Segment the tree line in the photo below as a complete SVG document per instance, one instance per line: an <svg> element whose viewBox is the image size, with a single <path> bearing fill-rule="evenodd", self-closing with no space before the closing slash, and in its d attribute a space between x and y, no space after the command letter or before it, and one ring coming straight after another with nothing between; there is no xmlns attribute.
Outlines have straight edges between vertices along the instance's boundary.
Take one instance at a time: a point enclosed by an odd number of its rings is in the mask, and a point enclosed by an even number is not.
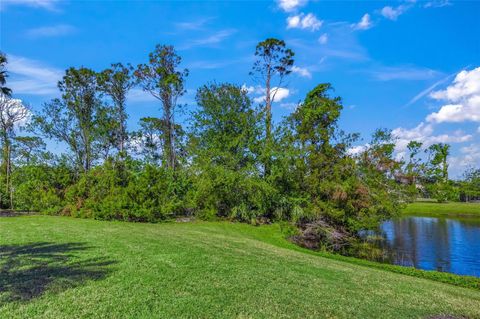
<svg viewBox="0 0 480 319"><path fill-rule="evenodd" d="M334 96L332 86L326 82L314 86L291 114L278 123L272 122L272 106L277 92L291 74L295 55L281 39L266 39L255 47L256 60L249 74L264 88L265 100L258 105L253 103L246 90L237 84L209 82L196 91L196 106L185 123L178 123L175 117L183 106L178 101L184 94L189 72L181 67L181 58L172 46L158 44L149 55L147 63L136 65L116 63L100 72L84 67L67 69L58 87L61 96L45 103L40 111L34 113L13 97L7 83L7 58L3 53L0 57L0 139L1 143L0 204L3 209L25 210L90 218L156 222L184 216L205 219L228 219L256 224L280 221L295 225L297 242L310 247L324 247L334 250L348 249L359 239L359 231L378 227L379 223L396 215L406 203L420 196L436 198L440 201L480 198L480 169L468 170L463 181L451 181L448 176L449 145L436 143L425 150L419 141L408 143L408 158L399 160L395 156L395 138L389 129L378 129L360 153L352 153L352 146L360 140L359 134L345 132L339 128L338 121L343 108L341 98ZM126 107L128 92L136 86L156 98L162 117L142 117L136 131L128 131ZM47 150L47 141L58 141L59 150L52 152Z"/></svg>

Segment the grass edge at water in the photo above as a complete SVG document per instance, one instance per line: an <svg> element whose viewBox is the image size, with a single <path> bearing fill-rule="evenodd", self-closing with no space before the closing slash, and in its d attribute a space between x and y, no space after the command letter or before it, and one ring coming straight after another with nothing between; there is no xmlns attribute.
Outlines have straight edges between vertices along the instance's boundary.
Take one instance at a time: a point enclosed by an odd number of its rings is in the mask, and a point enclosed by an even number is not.
<svg viewBox="0 0 480 319"><path fill-rule="evenodd" d="M480 218L480 203L473 203L451 202L444 203L430 202L419 201L408 204L402 211L402 215L406 216L410 216L414 215L430 217L476 217Z"/></svg>

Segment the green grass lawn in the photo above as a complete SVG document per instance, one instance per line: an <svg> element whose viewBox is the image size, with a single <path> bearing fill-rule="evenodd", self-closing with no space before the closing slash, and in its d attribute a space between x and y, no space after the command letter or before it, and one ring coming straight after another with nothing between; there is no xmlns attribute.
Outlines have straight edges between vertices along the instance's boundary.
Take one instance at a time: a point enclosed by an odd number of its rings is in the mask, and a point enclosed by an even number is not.
<svg viewBox="0 0 480 319"><path fill-rule="evenodd" d="M436 217L461 216L475 216L480 217L480 203L467 203L451 202L447 203L427 202L415 202L410 204L404 209L403 214L408 215L419 215Z"/></svg>
<svg viewBox="0 0 480 319"><path fill-rule="evenodd" d="M426 318L433 315L448 314L480 319L480 291L451 285L431 280L413 277L324 257L308 253L284 240L278 225L255 227L241 224L219 223L189 223L141 224L75 219L62 217L29 216L0 218L0 318Z"/></svg>

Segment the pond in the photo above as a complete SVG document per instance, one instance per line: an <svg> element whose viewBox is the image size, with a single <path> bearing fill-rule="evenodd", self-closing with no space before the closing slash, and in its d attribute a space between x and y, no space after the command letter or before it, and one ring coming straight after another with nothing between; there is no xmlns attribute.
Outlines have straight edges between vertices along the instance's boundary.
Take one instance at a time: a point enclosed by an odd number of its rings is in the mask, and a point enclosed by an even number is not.
<svg viewBox="0 0 480 319"><path fill-rule="evenodd" d="M423 217L404 217L399 219L388 221L382 224L381 229L386 239L385 244L388 250L393 253L393 263L400 265L413 267L426 270L433 270L480 277L480 219L476 218L468 219L458 219Z"/></svg>

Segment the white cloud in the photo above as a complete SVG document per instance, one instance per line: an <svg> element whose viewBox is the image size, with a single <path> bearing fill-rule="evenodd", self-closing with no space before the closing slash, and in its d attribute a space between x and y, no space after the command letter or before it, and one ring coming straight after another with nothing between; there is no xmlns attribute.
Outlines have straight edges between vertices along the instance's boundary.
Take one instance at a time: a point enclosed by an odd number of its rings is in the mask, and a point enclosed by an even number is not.
<svg viewBox="0 0 480 319"><path fill-rule="evenodd" d="M32 115L30 111L23 103L20 99L14 99L0 93L0 117L5 124L6 125L12 125L13 129L16 130L22 127L28 122Z"/></svg>
<svg viewBox="0 0 480 319"><path fill-rule="evenodd" d="M445 122L463 122L467 121L480 122L480 67L469 71L464 70L457 74L452 84L443 90L432 92L430 95L433 99L446 101L448 104L443 105L438 112L428 115L427 120L430 122L440 123Z"/></svg>
<svg viewBox="0 0 480 319"><path fill-rule="evenodd" d="M453 73L436 82L434 84L423 90L413 97L405 106L408 106L416 102L425 96L431 93L435 88L449 80L452 77L457 73Z"/></svg>
<svg viewBox="0 0 480 319"><path fill-rule="evenodd" d="M409 142L414 141L422 142L424 147L427 147L433 144L438 143L462 143L470 141L473 137L472 135L466 133L461 130L454 131L450 134L446 134L434 135L434 128L432 124L422 122L413 129L408 129L400 127L393 130L392 135L397 139L396 146L396 151L401 152L405 151Z"/></svg>
<svg viewBox="0 0 480 319"><path fill-rule="evenodd" d="M241 88L249 94L254 94L256 95L265 94L265 89L260 86L261 85L253 86L248 86L245 84L243 84Z"/></svg>
<svg viewBox="0 0 480 319"><path fill-rule="evenodd" d="M291 12L295 11L300 7L304 6L309 1L305 0L278 0L277 2L279 7L286 12Z"/></svg>
<svg viewBox="0 0 480 319"><path fill-rule="evenodd" d="M327 43L329 38L328 39L328 35L329 34L325 33L323 34L319 37L318 42L321 44L325 44Z"/></svg>
<svg viewBox="0 0 480 319"><path fill-rule="evenodd" d="M193 47L215 45L220 43L228 38L237 32L237 30L233 29L224 29L226 30L221 30L214 33L206 37L194 40L189 40L186 44L179 46L179 49L188 49Z"/></svg>
<svg viewBox="0 0 480 319"><path fill-rule="evenodd" d="M459 173L462 173L466 168L471 167L480 167L480 144L471 144L460 149L460 154L453 156L449 158L449 165Z"/></svg>
<svg viewBox="0 0 480 319"><path fill-rule="evenodd" d="M360 145L354 146L348 149L347 152L349 155L354 156L360 155L362 153L370 146L367 144L365 145Z"/></svg>
<svg viewBox="0 0 480 319"><path fill-rule="evenodd" d="M287 18L287 29L298 28L303 29L307 29L312 31L316 31L317 30L322 26L323 22L324 21L318 20L318 19L314 14L310 13L309 13L305 15L302 13L297 15L291 16Z"/></svg>
<svg viewBox="0 0 480 319"><path fill-rule="evenodd" d="M48 10L53 11L58 11L57 4L61 1L57 0L2 0L2 6L17 5L23 5L35 8L39 8Z"/></svg>
<svg viewBox="0 0 480 319"><path fill-rule="evenodd" d="M64 72L62 70L45 65L40 62L23 57L8 55L9 63L8 65L10 74L10 78L9 85L15 94L20 93L20 94L41 95L53 95L59 92L58 91L56 86L58 81L62 78Z"/></svg>
<svg viewBox="0 0 480 319"><path fill-rule="evenodd" d="M382 8L380 12L382 16L388 19L393 20L397 20L398 17L402 14L406 12L409 7L404 5L400 5L396 7L395 8L390 6L386 6L383 8Z"/></svg>
<svg viewBox="0 0 480 319"><path fill-rule="evenodd" d="M436 1L431 1L427 2L424 6L424 8L438 8L452 5L452 3L448 0L434 0Z"/></svg>
<svg viewBox="0 0 480 319"><path fill-rule="evenodd" d="M76 28L70 25L60 24L62 25L49 26L36 28L28 30L26 34L31 37L52 37L61 36L73 33L77 30Z"/></svg>
<svg viewBox="0 0 480 319"><path fill-rule="evenodd" d="M354 29L361 30L366 30L372 27L373 25L369 14L367 13L365 14L364 14L359 22L353 25L352 25Z"/></svg>
<svg viewBox="0 0 480 319"><path fill-rule="evenodd" d="M297 15L293 16L287 17L287 29L292 28L296 28L300 26L301 20L301 19L300 15Z"/></svg>
<svg viewBox="0 0 480 319"><path fill-rule="evenodd" d="M207 17L209 18L204 18L194 21L187 21L175 23L175 25L178 29L185 30L201 30L207 23L213 19L212 17Z"/></svg>
<svg viewBox="0 0 480 319"><path fill-rule="evenodd" d="M290 96L290 90L286 88L278 87L272 87L271 89L270 96L272 100L272 102L279 102ZM254 87L242 87L247 90L247 93L256 95L261 94L261 95L253 98L254 103L261 103L265 101L265 88L259 87L260 86Z"/></svg>
<svg viewBox="0 0 480 319"><path fill-rule="evenodd" d="M137 103L148 102L159 101L154 97L148 92L146 92L139 88L132 88L128 93L127 100L130 102Z"/></svg>
<svg viewBox="0 0 480 319"><path fill-rule="evenodd" d="M312 76L309 70L305 68L302 68L297 66L293 66L292 68L292 72L298 74L303 77L309 78L313 77Z"/></svg>
<svg viewBox="0 0 480 319"><path fill-rule="evenodd" d="M412 66L406 66L384 67L379 67L376 69L371 69L367 71L373 78L380 81L401 80L427 80L435 77L441 74L437 71L427 68Z"/></svg>

